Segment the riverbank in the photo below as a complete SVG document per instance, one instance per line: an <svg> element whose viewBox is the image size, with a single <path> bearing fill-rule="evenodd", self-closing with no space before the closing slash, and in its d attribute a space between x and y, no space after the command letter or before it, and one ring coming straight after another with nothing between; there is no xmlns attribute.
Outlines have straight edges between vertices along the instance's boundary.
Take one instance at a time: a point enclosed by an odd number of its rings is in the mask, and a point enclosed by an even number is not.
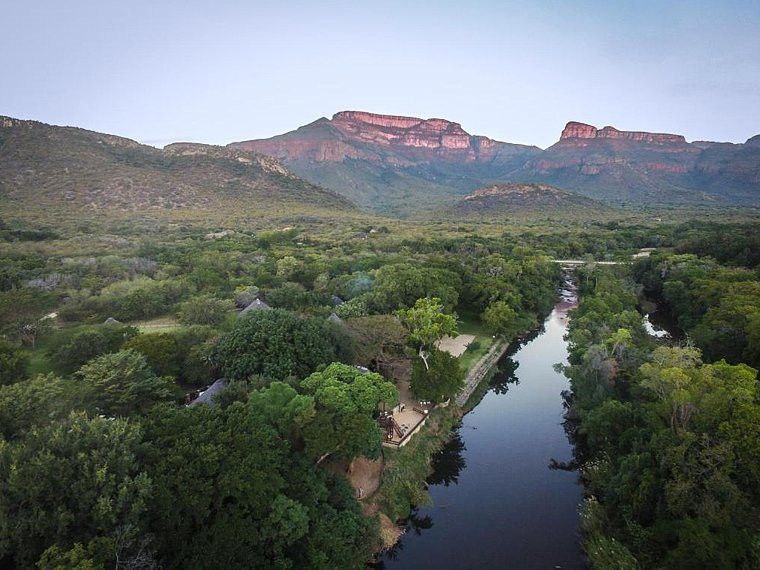
<svg viewBox="0 0 760 570"><path fill-rule="evenodd" d="M413 510L430 503L427 487L427 480L433 471L433 458L450 439L453 431L465 413L471 409L468 405L478 388L488 389L488 378L496 364L514 342L518 342L523 335L519 335L511 340L497 338L485 354L468 371L463 389L450 406L435 408L431 413L426 424L405 447L395 449L383 448L384 467L378 491L364 505L365 514L379 514L381 528L382 550L392 548L404 534L405 528L396 521L407 520Z"/></svg>
<svg viewBox="0 0 760 570"><path fill-rule="evenodd" d="M451 439L463 416L477 406L491 387L490 380L497 371L499 362L507 355L516 352L524 342L528 342L540 333L541 327L537 325L530 330L517 334L510 339L496 338L490 348L468 371L463 389L449 407L435 407L424 427L405 447L397 449L384 449L383 453L385 466L378 491L365 505L365 512L380 515L381 523L382 551L394 547L405 531L405 525L399 525L397 521L406 521L415 509L431 504L428 490L428 479L434 471L433 459Z"/></svg>
<svg viewBox="0 0 760 570"><path fill-rule="evenodd" d="M442 567L585 568L585 562L578 540L579 524L578 509L583 493L575 473L550 468L553 459L560 463L572 459L572 447L563 428L563 402L560 394L568 387L568 379L553 369L554 362L566 362L567 355L565 342L566 312L560 302L538 331L513 345L485 377L483 395L476 389L468 400L478 397L476 406L461 419L433 457L427 492L432 501L415 508L406 525L411 531L400 537L400 546L382 557L383 566L399 568Z"/></svg>

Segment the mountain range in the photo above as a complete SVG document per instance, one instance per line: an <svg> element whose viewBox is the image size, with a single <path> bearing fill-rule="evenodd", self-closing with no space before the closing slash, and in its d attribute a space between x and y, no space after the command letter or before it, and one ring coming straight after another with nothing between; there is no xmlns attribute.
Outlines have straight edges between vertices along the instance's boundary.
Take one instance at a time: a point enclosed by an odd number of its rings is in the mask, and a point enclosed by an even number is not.
<svg viewBox="0 0 760 570"><path fill-rule="evenodd" d="M288 133L270 138L232 143L229 147L275 156L302 178L337 191L365 209L402 216L453 201L479 188L500 182L521 182L549 184L607 201L631 203L708 204L760 204L760 134L741 144L698 141L688 143L682 135L617 130L609 126L600 129L584 123L568 122L557 143L546 149L497 141L484 136L470 135L457 123L442 119L423 119L343 110L330 119L322 118Z"/></svg>
<svg viewBox="0 0 760 570"><path fill-rule="evenodd" d="M176 217L210 219L234 215L250 219L269 214L344 214L361 210L393 216L450 216L492 213L503 216L530 210L536 212L586 209L593 213L617 204L760 205L760 134L741 144L688 141L681 135L626 131L574 122L567 123L558 142L546 149L498 141L467 133L459 124L441 119L425 119L345 111L279 136L218 146L184 142L157 149L120 136L0 116L0 205L4 212L54 212L56 216L103 210L135 212L168 212Z"/></svg>

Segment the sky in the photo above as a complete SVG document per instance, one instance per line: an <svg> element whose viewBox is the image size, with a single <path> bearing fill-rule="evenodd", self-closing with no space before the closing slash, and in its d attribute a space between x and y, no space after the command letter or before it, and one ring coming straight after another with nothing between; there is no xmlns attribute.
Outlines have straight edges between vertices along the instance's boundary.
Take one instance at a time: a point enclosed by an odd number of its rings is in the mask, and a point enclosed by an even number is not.
<svg viewBox="0 0 760 570"><path fill-rule="evenodd" d="M687 139L741 142L760 132L760 0L716 1L461 1L314 2L237 0L171 1L0 0L3 22L0 37L0 114L116 134L157 146L181 140L216 144L272 136L346 109L459 121L468 132L505 141L548 146L557 140L566 121L574 120L624 129L685 134Z"/></svg>

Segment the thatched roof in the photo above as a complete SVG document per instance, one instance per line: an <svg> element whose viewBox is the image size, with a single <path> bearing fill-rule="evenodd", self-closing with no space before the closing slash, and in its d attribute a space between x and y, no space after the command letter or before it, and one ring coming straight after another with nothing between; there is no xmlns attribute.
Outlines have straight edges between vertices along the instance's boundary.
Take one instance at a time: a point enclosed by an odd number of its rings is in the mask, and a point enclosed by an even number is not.
<svg viewBox="0 0 760 570"><path fill-rule="evenodd" d="M241 311L241 315L251 311L268 310L272 308L263 301L259 299L256 299Z"/></svg>
<svg viewBox="0 0 760 570"><path fill-rule="evenodd" d="M213 383L194 400L188 405L191 406L198 404L214 405L215 396L227 386L227 382L225 378L220 378Z"/></svg>
<svg viewBox="0 0 760 570"><path fill-rule="evenodd" d="M327 320L332 323L336 325L343 325L345 324L343 320L335 313L331 313Z"/></svg>

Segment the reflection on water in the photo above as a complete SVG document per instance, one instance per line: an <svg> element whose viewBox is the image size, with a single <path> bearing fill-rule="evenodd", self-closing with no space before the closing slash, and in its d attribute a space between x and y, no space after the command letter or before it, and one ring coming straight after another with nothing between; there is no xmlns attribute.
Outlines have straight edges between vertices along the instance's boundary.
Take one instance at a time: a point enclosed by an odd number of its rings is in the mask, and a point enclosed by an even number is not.
<svg viewBox="0 0 760 570"><path fill-rule="evenodd" d="M553 369L553 364L566 361L565 331L567 310L574 306L574 291L570 291L532 338L528 338L500 361L487 393L479 405L464 417L449 443L433 458L434 472L428 481L434 506L418 509L409 520L406 533L396 548L383 556L381 566L388 568L554 568L573 569L586 568L580 548L578 508L583 494L576 473L572 472L573 451L564 430L563 392L569 389L568 380Z"/></svg>
<svg viewBox="0 0 760 570"><path fill-rule="evenodd" d="M500 360L497 365L497 369L490 381L490 389L497 394L505 394L508 392L510 385L519 384L519 379L516 374L519 363L514 360L508 355Z"/></svg>
<svg viewBox="0 0 760 570"><path fill-rule="evenodd" d="M463 453L465 450L465 445L458 431L453 434L451 438L432 458L432 463L433 473L426 482L430 485L442 485L447 486L457 483L459 474L466 465Z"/></svg>

